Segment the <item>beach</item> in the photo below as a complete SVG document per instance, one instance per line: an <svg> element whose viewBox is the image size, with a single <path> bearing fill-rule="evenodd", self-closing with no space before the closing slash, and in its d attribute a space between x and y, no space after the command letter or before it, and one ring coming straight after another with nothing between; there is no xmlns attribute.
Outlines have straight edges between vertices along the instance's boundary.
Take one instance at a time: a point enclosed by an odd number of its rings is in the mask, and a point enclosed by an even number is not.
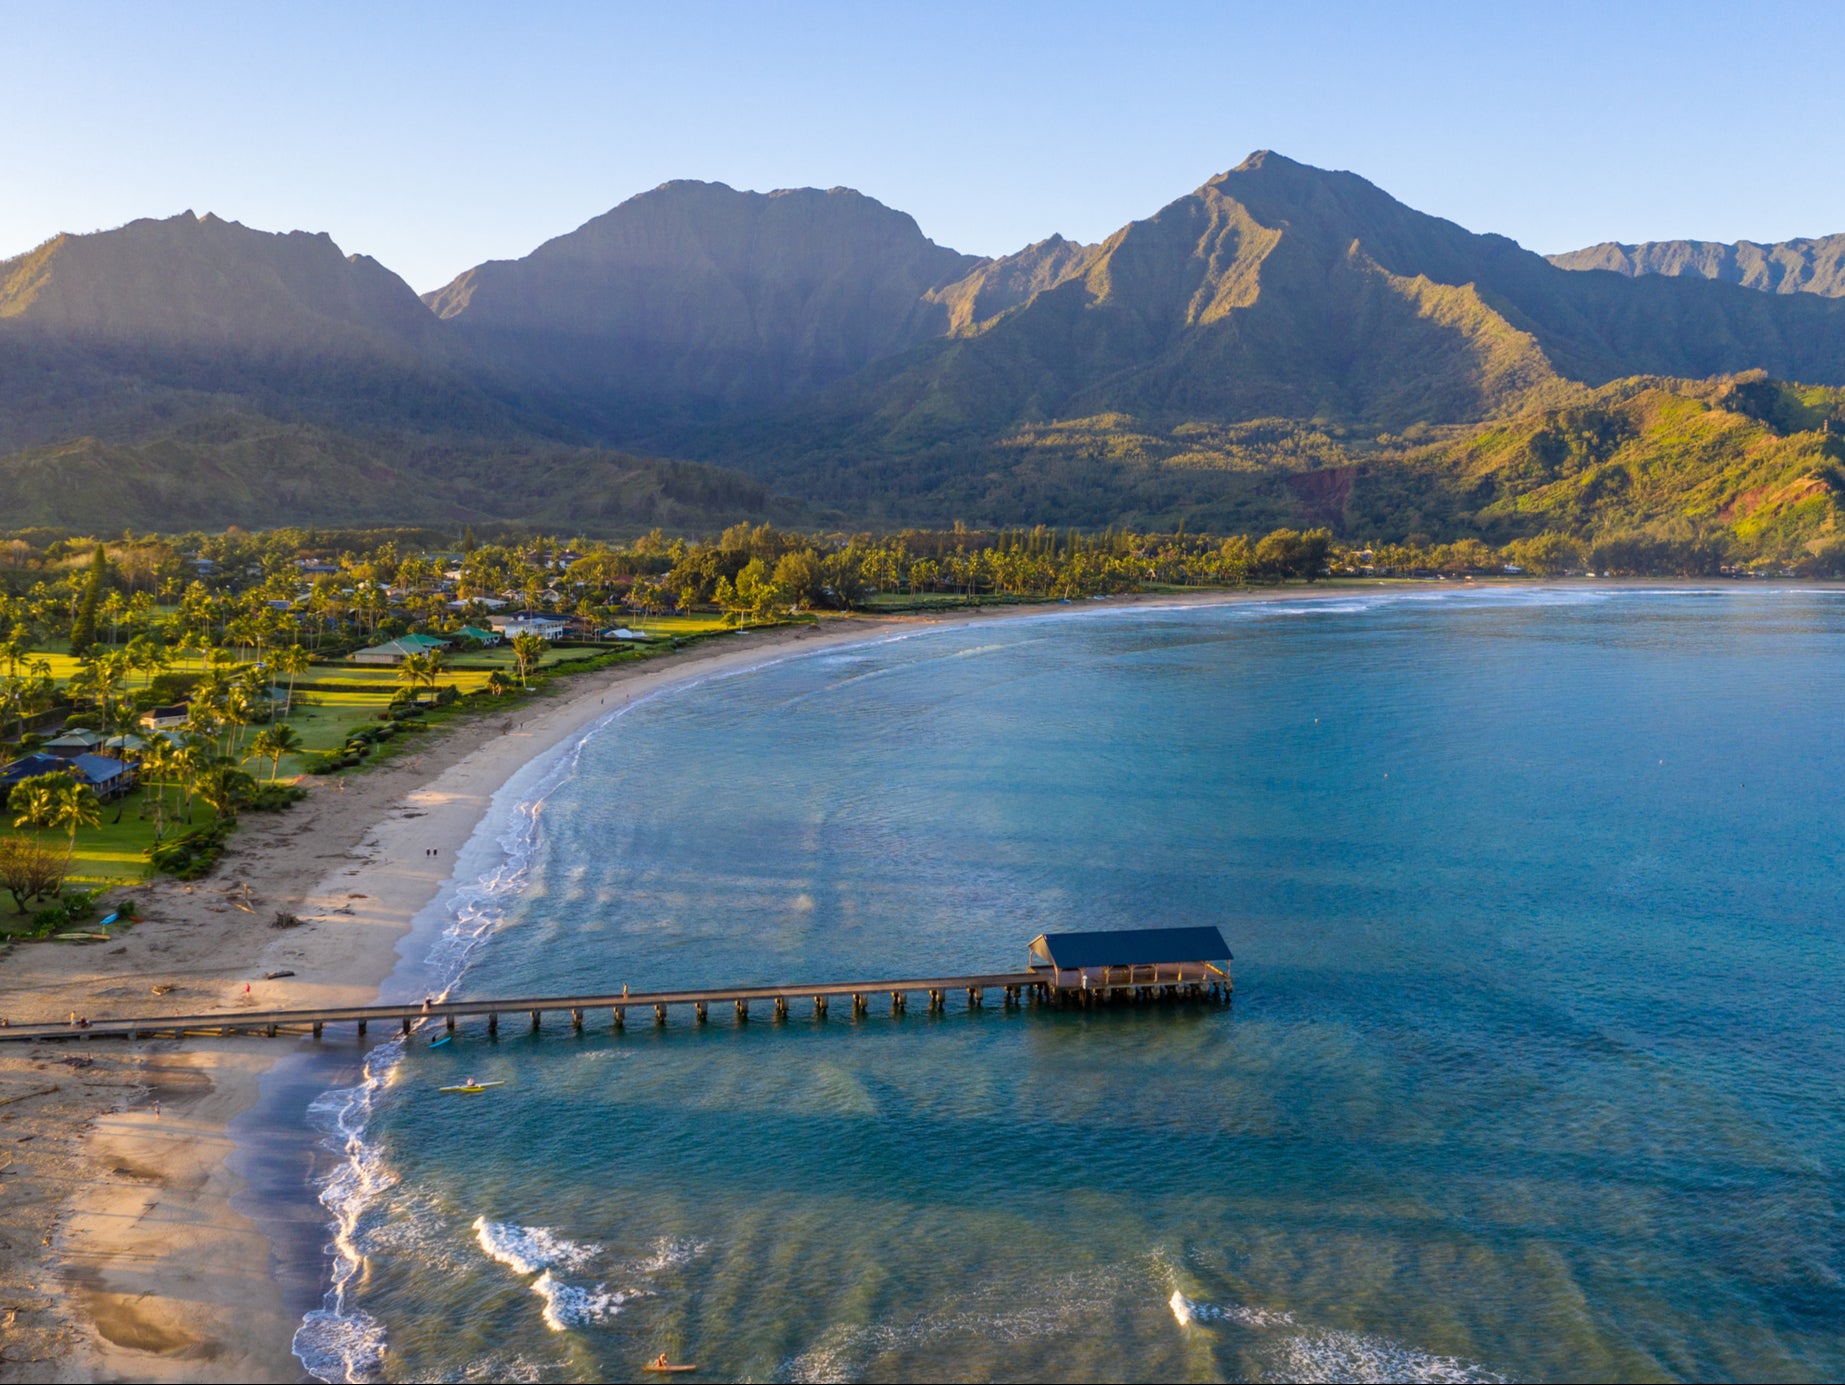
<svg viewBox="0 0 1845 1385"><path fill-rule="evenodd" d="M202 1043L64 1044L0 1049L0 1283L0 1380L81 1380L122 1376L153 1380L295 1380L303 1374L289 1347L297 1321L272 1279L269 1238L232 1204L245 1182L227 1166L227 1124L257 1101L259 1079L283 1051L272 1041L251 1037ZM496 791L513 773L631 698L798 650L874 636L880 622L839 619L815 629L778 629L712 642L669 658L572 677L552 697L518 706L503 720L481 715L430 734L415 752L360 774L315 784L308 799L284 815L247 815L213 874L194 885L159 879L133 888L145 919L114 945L17 944L0 963L0 1010L13 1023L94 1015L362 1003L374 998L414 917L437 894ZM300 926L275 928L277 913L297 915Z"/></svg>
<svg viewBox="0 0 1845 1385"><path fill-rule="evenodd" d="M261 1037L204 1041L0 1045L0 1380L296 1380L304 1374L289 1348L299 1318L273 1274L271 1238L235 1204L248 1184L231 1168L231 1123L257 1103L263 1076L287 1049ZM132 888L144 918L114 945L16 944L0 960L0 1014L15 1023L126 1013L150 1014L364 1003L376 997L416 916L437 896L496 792L518 771L631 699L786 656L922 625L998 620L1069 607L959 609L939 616L828 618L818 626L742 633L665 658L567 678L546 698L435 730L414 751L359 774L313 783L308 799L282 815L248 814L213 873L193 885L158 878ZM1303 596L1294 591L1112 599L1111 607ZM298 916L298 926L276 927L277 915Z"/></svg>

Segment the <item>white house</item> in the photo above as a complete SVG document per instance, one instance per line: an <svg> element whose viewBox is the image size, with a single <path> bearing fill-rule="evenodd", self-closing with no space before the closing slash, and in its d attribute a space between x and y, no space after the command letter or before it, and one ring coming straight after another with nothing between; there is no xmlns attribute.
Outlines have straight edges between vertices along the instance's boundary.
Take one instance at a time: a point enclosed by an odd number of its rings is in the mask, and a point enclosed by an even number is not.
<svg viewBox="0 0 1845 1385"><path fill-rule="evenodd" d="M527 614L512 616L493 615L488 617L488 624L508 641L520 634L531 633L548 640L556 639L562 636L568 627L567 620L549 616Z"/></svg>

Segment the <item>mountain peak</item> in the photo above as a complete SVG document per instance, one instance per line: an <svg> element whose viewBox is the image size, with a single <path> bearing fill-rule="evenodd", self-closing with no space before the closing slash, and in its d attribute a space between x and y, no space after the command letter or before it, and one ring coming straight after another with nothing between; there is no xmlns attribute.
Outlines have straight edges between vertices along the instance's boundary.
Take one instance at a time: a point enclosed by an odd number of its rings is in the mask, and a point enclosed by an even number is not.
<svg viewBox="0 0 1845 1385"><path fill-rule="evenodd" d="M851 188L784 188L765 193L682 179L636 195L519 260L484 263L424 299L439 317L516 372L534 369L575 394L655 408L661 398L703 409L776 400L817 388L944 330L946 313L924 298L984 262L930 242L912 217Z"/></svg>

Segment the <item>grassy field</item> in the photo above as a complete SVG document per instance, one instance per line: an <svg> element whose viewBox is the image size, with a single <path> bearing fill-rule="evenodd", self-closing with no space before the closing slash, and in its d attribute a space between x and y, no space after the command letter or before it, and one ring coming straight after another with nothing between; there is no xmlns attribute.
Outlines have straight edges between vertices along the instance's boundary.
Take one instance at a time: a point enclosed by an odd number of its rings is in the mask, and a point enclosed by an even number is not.
<svg viewBox="0 0 1845 1385"><path fill-rule="evenodd" d="M303 751L283 757L275 776L286 781L306 771L313 758L343 748L357 730L382 726L381 716L401 689L394 668L339 664L314 665L297 682L319 685L296 693L289 723L302 738ZM153 822L140 816L147 790L139 790L117 803L104 804L101 824L76 834L70 883L79 888L122 885L148 878L152 870L145 853L153 841ZM438 682L465 695L484 688L489 674L497 669L513 676L511 651L497 648L457 656ZM671 654L671 646L663 642L648 647L547 648L539 666L541 671L564 671L591 660L642 659ZM404 723L395 737L372 750L367 763L414 751L429 725L437 725L468 708L434 709L426 718ZM687 638L728 630L718 617L693 616L647 622L649 633ZM10 901L0 894L0 938L30 926L30 917L13 914ZM195 802L190 826L168 819L166 839L213 822L210 810ZM241 767L261 782L271 777L271 761L248 756ZM50 656L59 674L67 674L76 663L60 651ZM11 831L11 814L0 815L0 832ZM169 810L178 802L169 790ZM245 732L246 744L258 728Z"/></svg>
<svg viewBox="0 0 1845 1385"><path fill-rule="evenodd" d="M330 686L358 691L379 691L388 696L400 687L397 668L388 666L355 665L343 662L311 665L298 681L324 688ZM484 689L489 677L496 670L511 678L515 677L515 664L510 650L498 648L457 655L445 663L439 685L453 685L463 694ZM604 649L560 648L550 647L543 652L538 667L542 669L594 657L608 651Z"/></svg>

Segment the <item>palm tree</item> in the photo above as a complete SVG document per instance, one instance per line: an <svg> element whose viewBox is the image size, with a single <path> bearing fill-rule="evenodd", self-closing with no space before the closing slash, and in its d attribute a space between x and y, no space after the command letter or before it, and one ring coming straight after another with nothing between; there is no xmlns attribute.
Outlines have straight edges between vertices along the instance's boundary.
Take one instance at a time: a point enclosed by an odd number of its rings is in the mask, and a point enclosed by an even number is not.
<svg viewBox="0 0 1845 1385"><path fill-rule="evenodd" d="M202 770L195 782L195 793L213 812L221 822L234 818L239 799L253 786L253 780L225 757L217 757Z"/></svg>
<svg viewBox="0 0 1845 1385"><path fill-rule="evenodd" d="M268 727L251 742L251 749L254 754L270 758L272 762L271 782L277 778L279 771L279 760L283 755L297 752L301 747L301 737L293 727L284 722Z"/></svg>
<svg viewBox="0 0 1845 1385"><path fill-rule="evenodd" d="M68 781L68 775L56 771L21 780L12 788L8 802L14 813L14 826L40 831L53 826L57 818L63 784Z"/></svg>
<svg viewBox="0 0 1845 1385"><path fill-rule="evenodd" d="M277 671L286 674L288 678L288 689L283 716L292 715L292 701L296 677L309 667L309 652L297 643L275 652L272 661Z"/></svg>
<svg viewBox="0 0 1845 1385"><path fill-rule="evenodd" d="M404 657L398 666L396 673L396 679L413 699L418 688L422 686L426 680L433 682L433 676L430 670L432 655L423 653L412 653Z"/></svg>
<svg viewBox="0 0 1845 1385"><path fill-rule="evenodd" d="M74 852L74 839L79 828L98 826L101 820L100 805L94 793L84 785L72 780L58 792L50 826L67 828L70 846Z"/></svg>
<svg viewBox="0 0 1845 1385"><path fill-rule="evenodd" d="M177 774L181 788L185 821L190 825L192 802L198 790L199 780L212 760L206 753L209 742L196 739L174 750L170 763L172 770Z"/></svg>
<svg viewBox="0 0 1845 1385"><path fill-rule="evenodd" d="M527 630L515 635L510 642L517 672L523 686L529 686L529 674L537 665L543 654L545 643L541 637Z"/></svg>
<svg viewBox="0 0 1845 1385"><path fill-rule="evenodd" d="M156 735L149 740L142 753L140 765L140 777L144 792L142 802L144 811L151 805L153 812L155 841L159 841L163 835L166 792L169 780L178 765L177 748L163 736Z"/></svg>

